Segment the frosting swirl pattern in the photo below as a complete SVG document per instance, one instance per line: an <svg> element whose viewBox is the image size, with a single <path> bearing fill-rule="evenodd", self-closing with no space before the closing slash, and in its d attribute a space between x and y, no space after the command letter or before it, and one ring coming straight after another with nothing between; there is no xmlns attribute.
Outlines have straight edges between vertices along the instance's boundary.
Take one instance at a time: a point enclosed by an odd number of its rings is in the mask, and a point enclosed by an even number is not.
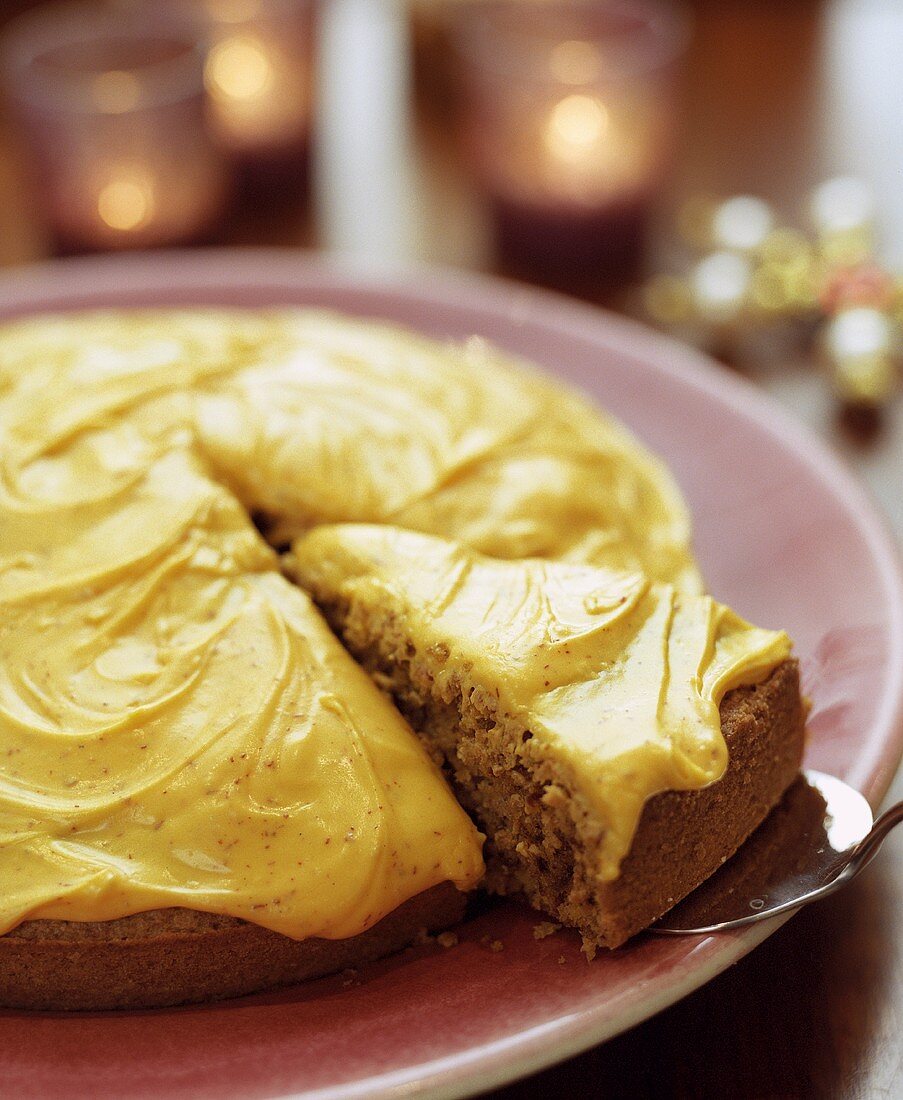
<svg viewBox="0 0 903 1100"><path fill-rule="evenodd" d="M273 548L320 524L348 521L395 525L451 538L497 558L541 557L645 574L689 596L702 588L690 550L687 512L667 471L621 428L576 396L510 364L480 341L448 347L393 328L317 312L184 310L44 317L5 325L0 341L0 935L27 917L102 920L175 904L239 916L297 938L354 936L413 895L447 879L468 890L481 878L480 838L400 716L336 641L306 594L284 578ZM255 513L266 519L267 542L250 520Z"/></svg>

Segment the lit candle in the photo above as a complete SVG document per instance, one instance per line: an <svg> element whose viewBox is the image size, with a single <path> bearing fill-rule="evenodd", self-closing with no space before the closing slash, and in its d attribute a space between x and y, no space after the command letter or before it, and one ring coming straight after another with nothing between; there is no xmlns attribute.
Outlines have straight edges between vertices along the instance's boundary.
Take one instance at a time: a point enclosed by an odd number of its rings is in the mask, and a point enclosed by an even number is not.
<svg viewBox="0 0 903 1100"><path fill-rule="evenodd" d="M639 118L627 119L623 110L619 114L608 107L597 95L574 92L559 100L549 112L542 125L539 157L543 182L547 193L575 203L598 204L611 201L638 189L644 189L654 177L658 158Z"/></svg>
<svg viewBox="0 0 903 1100"><path fill-rule="evenodd" d="M208 229L222 209L228 184L221 158L209 139L204 118L203 53L197 40L183 34L165 34L132 17L66 7L43 10L13 26L4 46L14 106L36 168L35 183L51 229L63 250L137 248L193 240Z"/></svg>
<svg viewBox="0 0 903 1100"><path fill-rule="evenodd" d="M605 106L597 97L581 93L573 93L558 102L551 111L543 129L543 140L545 148L552 159L564 165L580 179L587 171L595 175L597 167L605 157L606 147L605 139L609 128L609 113Z"/></svg>
<svg viewBox="0 0 903 1100"><path fill-rule="evenodd" d="M133 232L141 229L154 220L157 198L157 191L154 178L144 164L127 165L111 166L108 180L98 187L97 202L97 211L101 222L115 232Z"/></svg>
<svg viewBox="0 0 903 1100"><path fill-rule="evenodd" d="M240 157L270 157L303 152L310 130L312 89L313 8L310 0L204 0L203 6L208 28L209 46L204 75L210 97L215 131L223 147Z"/></svg>
<svg viewBox="0 0 903 1100"><path fill-rule="evenodd" d="M671 65L680 30L656 4L633 0L611 3L577 0L567 4L551 1L532 10L528 21L510 5L488 3L469 8L460 33L465 131L477 176L487 194L502 260L538 275L573 275L577 281L634 273L651 207L664 179L673 142L674 102L670 86Z"/></svg>
<svg viewBox="0 0 903 1100"><path fill-rule="evenodd" d="M222 194L222 178L217 166L211 178L208 163L176 164L167 156L158 157L146 152L139 156L118 154L112 151L108 155L88 162L73 161L57 180L51 214L55 229L63 244L70 247L111 249L147 247L191 240L208 227L220 209Z"/></svg>

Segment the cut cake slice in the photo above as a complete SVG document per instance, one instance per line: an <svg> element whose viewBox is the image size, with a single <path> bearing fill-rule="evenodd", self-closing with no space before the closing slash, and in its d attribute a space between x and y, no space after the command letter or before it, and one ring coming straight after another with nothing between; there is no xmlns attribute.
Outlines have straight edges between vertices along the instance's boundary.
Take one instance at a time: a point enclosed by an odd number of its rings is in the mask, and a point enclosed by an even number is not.
<svg viewBox="0 0 903 1100"><path fill-rule="evenodd" d="M388 526L343 525L319 528L295 543L286 568L314 597L353 654L391 694L447 772L460 801L487 834L487 887L499 893L522 893L538 909L581 931L587 949L617 946L648 925L719 867L768 814L798 772L805 716L787 635L752 626L708 596L681 595L671 585L652 583L645 576L535 559L497 562L452 542Z"/></svg>

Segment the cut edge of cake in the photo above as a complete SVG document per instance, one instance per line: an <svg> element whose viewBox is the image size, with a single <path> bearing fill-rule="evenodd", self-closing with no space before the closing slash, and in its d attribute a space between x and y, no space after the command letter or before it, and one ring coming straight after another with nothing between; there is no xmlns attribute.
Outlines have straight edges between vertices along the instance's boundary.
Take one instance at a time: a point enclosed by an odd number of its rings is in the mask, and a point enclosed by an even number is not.
<svg viewBox="0 0 903 1100"><path fill-rule="evenodd" d="M722 779L700 790L662 792L647 800L628 854L616 879L604 882L594 868L604 825L552 759L534 746L532 734L516 716L505 713L491 684L476 682L467 669L442 669L450 657L446 647L419 648L406 630L402 616L387 608L377 609L314 585L313 596L349 650L393 698L446 774L459 801L487 836L485 888L494 893L522 895L535 908L581 933L588 956L600 947L615 948L647 927L718 869L743 843L779 801L799 771L804 745L805 707L800 693L798 662L785 659L763 682L730 690L720 705L721 724L730 759Z"/></svg>

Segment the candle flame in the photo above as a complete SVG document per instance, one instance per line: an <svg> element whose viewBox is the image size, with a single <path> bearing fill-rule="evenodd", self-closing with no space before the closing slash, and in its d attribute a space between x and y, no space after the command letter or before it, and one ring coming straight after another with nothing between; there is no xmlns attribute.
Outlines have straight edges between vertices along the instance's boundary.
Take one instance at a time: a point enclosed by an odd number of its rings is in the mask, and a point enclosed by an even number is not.
<svg viewBox="0 0 903 1100"><path fill-rule="evenodd" d="M605 106L595 97L582 94L572 94L557 103L550 115L545 128L544 139L549 152L562 161L583 162L596 151L608 128L609 116Z"/></svg>
<svg viewBox="0 0 903 1100"><path fill-rule="evenodd" d="M233 35L215 44L208 57L205 74L207 84L212 93L228 100L246 101L256 99L265 93L272 82L272 65L265 49L260 40L250 35Z"/></svg>
<svg viewBox="0 0 903 1100"><path fill-rule="evenodd" d="M99 192L97 203L98 214L105 224L114 230L129 231L140 228L150 220L154 209L154 198L151 180L145 175L136 174L112 179Z"/></svg>

